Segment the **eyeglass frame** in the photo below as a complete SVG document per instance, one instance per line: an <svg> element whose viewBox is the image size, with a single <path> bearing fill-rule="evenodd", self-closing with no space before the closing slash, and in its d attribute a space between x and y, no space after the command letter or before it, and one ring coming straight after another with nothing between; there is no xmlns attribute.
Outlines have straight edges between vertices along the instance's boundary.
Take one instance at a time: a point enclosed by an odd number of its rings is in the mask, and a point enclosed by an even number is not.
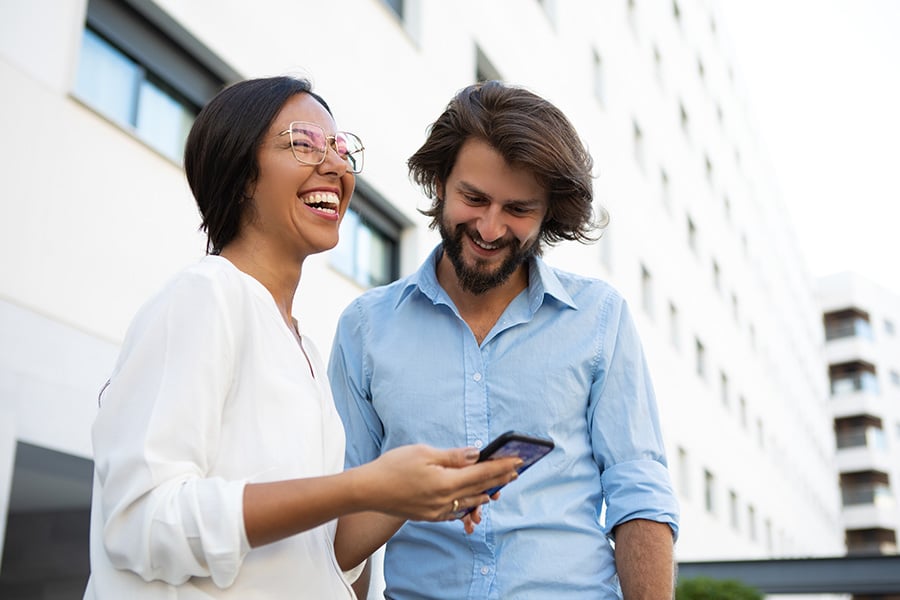
<svg viewBox="0 0 900 600"><path fill-rule="evenodd" d="M289 127L275 136L280 137L288 134L292 135L295 124L310 125L322 131L326 141L325 151L321 153L321 158L316 162L310 162L300 158L291 138L290 148L295 159L300 163L305 165L316 166L322 164L327 156L329 148L342 160L348 165L348 170L354 174L358 174L362 172L362 167L358 170L353 170L351 161L349 159L350 154L362 153L363 160L359 161L364 166L364 153L365 147L360 137L353 133L348 131L338 131L333 135L326 135L323 127L316 123L298 120L289 122ZM359 141L360 145L359 149L346 155L346 157L341 155L337 148L336 140L339 135L351 136Z"/></svg>

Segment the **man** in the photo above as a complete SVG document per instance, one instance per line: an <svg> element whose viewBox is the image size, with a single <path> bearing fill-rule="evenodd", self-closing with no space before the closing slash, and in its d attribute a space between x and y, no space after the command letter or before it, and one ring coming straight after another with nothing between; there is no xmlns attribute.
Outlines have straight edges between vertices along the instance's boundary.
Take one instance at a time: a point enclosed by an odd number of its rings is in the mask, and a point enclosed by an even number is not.
<svg viewBox="0 0 900 600"><path fill-rule="evenodd" d="M427 141L409 160L410 173L434 203L427 214L441 234L442 242L415 274L387 286L371 290L347 307L339 322L329 368L335 400L347 432L347 467L363 463L398 445L421 442L439 446L482 446L507 429L550 437L557 445L551 453L503 490L501 499L484 507L482 525L467 537L460 522L405 524L388 544L385 556L386 598L501 599L671 598L673 593L673 540L677 530L678 509L667 470L654 396L641 345L624 300L608 284L548 267L540 258L543 244L569 240L587 241L601 223L592 223L592 160L566 117L552 104L528 91L494 81L462 89L432 126Z"/></svg>

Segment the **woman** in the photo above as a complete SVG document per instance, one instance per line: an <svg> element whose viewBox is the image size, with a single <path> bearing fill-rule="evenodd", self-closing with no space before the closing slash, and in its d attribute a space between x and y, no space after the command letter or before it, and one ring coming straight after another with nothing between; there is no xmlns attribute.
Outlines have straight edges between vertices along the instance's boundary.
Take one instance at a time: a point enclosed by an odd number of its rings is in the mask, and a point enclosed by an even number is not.
<svg viewBox="0 0 900 600"><path fill-rule="evenodd" d="M104 391L93 431L95 470L91 541L92 572L85 598L353 598L353 593L341 570L359 564L407 519L450 520L454 511L488 501L481 491L514 479L515 460L476 464L474 449L439 450L424 446L407 446L360 467L342 473L345 435L333 405L322 359L290 313L305 257L334 247L364 154L357 136L337 131L329 108L305 80L280 77L240 82L222 91L199 113L186 143L185 170L208 235L208 257L181 273L140 310L126 336L118 362ZM464 525L468 532L479 519L478 512Z"/></svg>

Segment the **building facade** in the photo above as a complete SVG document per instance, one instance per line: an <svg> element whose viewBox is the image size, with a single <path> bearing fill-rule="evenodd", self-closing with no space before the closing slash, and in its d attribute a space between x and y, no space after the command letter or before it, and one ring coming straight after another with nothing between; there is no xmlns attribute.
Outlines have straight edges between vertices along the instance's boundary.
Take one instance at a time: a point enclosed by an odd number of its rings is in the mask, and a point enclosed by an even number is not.
<svg viewBox="0 0 900 600"><path fill-rule="evenodd" d="M0 234L0 513L8 517L0 528L0 592L75 594L86 578L87 510L91 488L90 427L103 384L132 315L175 271L203 256L205 241L181 167L181 145L195 113L223 84L249 77L288 74L308 75L328 100L341 128L360 134L367 148L367 163L336 249L306 263L295 307L301 325L327 355L338 313L362 290L413 271L438 240L419 213L423 196L409 181L404 164L455 91L477 79L498 78L527 87L555 102L571 118L596 160L596 200L610 210L612 221L596 245L563 244L545 253L550 264L611 281L632 304L655 380L669 460L684 515L677 555L680 560L838 555L843 549L822 332L813 291L748 109L716 3L708 0L495 0L386 0L218 2L195 0L0 0L0 81L3 87L0 151L5 176Z"/></svg>
<svg viewBox="0 0 900 600"><path fill-rule="evenodd" d="M900 528L900 507L897 502L900 492L900 334L897 329L900 324L900 298L870 281L850 273L841 273L819 280L818 290L825 325L832 411L834 423L847 550L849 554L897 554Z"/></svg>

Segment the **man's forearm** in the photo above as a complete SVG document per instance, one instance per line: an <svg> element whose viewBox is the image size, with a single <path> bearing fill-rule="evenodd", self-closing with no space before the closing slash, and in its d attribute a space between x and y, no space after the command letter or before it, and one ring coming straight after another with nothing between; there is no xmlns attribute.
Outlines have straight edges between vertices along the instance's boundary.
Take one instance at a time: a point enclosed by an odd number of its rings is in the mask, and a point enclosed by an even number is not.
<svg viewBox="0 0 900 600"><path fill-rule="evenodd" d="M668 600L674 597L674 556L672 531L668 524L640 519L636 519L618 525L615 529L615 557L616 567L625 600Z"/></svg>

